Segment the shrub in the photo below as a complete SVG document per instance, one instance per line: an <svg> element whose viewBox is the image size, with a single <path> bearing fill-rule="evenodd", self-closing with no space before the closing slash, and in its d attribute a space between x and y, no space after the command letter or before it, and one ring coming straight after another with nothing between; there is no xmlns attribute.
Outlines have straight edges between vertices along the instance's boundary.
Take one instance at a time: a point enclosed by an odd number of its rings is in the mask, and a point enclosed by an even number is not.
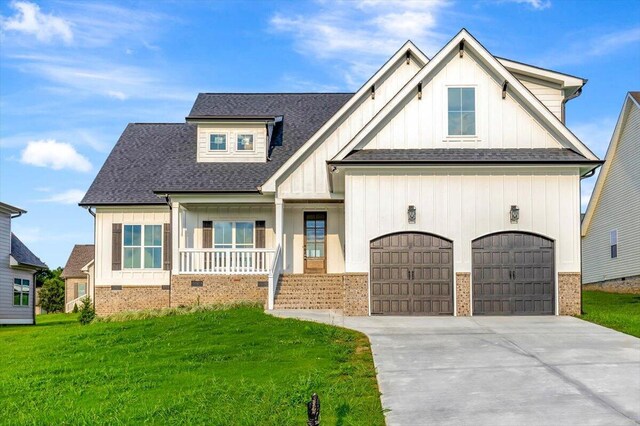
<svg viewBox="0 0 640 426"><path fill-rule="evenodd" d="M60 277L58 271L54 269L44 281L42 287L38 290L39 294L39 303L41 308L48 313L59 312L63 312L65 305L65 286L64 282Z"/></svg>
<svg viewBox="0 0 640 426"><path fill-rule="evenodd" d="M92 322L96 316L95 308L92 306L91 299L87 295L82 301L82 306L79 311L80 312L79 321L82 325L86 325Z"/></svg>
<svg viewBox="0 0 640 426"><path fill-rule="evenodd" d="M75 303L73 309L72 308L72 313L77 314L79 311L78 305L79 304Z"/></svg>

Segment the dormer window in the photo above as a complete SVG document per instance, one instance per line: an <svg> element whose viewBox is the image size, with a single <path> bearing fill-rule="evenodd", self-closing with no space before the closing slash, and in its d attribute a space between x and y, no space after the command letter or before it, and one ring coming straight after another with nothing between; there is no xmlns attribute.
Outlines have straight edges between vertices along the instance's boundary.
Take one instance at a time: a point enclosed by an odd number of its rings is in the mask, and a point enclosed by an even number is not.
<svg viewBox="0 0 640 426"><path fill-rule="evenodd" d="M448 136L476 136L475 108L475 88L471 87L450 87L448 90Z"/></svg>
<svg viewBox="0 0 640 426"><path fill-rule="evenodd" d="M227 135L222 133L215 133L210 135L210 151L227 151Z"/></svg>
<svg viewBox="0 0 640 426"><path fill-rule="evenodd" d="M254 138L253 134L238 134L237 139L237 150L240 151L253 151L254 149Z"/></svg>

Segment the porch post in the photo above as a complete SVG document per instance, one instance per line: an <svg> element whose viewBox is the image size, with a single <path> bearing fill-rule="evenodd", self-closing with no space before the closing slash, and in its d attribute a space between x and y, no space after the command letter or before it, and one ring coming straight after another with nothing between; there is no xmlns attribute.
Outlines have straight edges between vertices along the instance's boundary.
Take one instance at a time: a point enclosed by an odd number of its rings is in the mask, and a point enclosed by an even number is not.
<svg viewBox="0 0 640 426"><path fill-rule="evenodd" d="M276 248L279 246L282 250L283 242L283 215L284 217L283 200L280 198L275 198L275 218L276 244Z"/></svg>
<svg viewBox="0 0 640 426"><path fill-rule="evenodd" d="M180 270L180 257L179 252L180 230L181 225L180 222L180 210L181 208L179 202L172 202L171 209L171 233L172 245L171 243L172 253L171 261L172 269L172 274L179 274Z"/></svg>

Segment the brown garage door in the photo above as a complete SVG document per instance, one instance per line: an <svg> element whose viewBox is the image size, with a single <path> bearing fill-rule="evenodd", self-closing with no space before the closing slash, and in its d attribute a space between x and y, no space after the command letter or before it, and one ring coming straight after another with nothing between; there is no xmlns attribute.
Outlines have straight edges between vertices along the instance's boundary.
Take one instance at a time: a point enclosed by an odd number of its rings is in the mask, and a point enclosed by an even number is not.
<svg viewBox="0 0 640 426"><path fill-rule="evenodd" d="M472 253L473 315L541 315L554 313L554 242L542 236L519 232L504 232L483 237L472 242Z"/></svg>
<svg viewBox="0 0 640 426"><path fill-rule="evenodd" d="M372 241L370 245L371 257L371 304L372 314L387 315L453 315L453 275L452 242L429 234L407 232L384 236Z"/></svg>

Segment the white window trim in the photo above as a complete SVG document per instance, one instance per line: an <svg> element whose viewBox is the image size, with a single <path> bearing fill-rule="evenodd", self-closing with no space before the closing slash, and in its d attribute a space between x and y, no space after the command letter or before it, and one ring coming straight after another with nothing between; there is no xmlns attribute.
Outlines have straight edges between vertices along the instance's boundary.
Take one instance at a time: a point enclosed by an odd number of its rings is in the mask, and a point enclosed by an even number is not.
<svg viewBox="0 0 640 426"><path fill-rule="evenodd" d="M444 96L444 121L445 125L444 127L445 141L449 141L453 140L460 141L476 141L480 139L478 135L479 134L478 129L478 86L474 84L456 84L454 85L445 85ZM449 135L448 116L448 92L449 88L474 88L474 103L475 125L475 135Z"/></svg>
<svg viewBox="0 0 640 426"><path fill-rule="evenodd" d="M257 140L256 136L254 132L236 132L235 145L235 151L239 153L254 153L256 150L256 146ZM238 149L238 144L239 136L250 136L248 135L252 136L252 143L253 149L249 150L242 150Z"/></svg>
<svg viewBox="0 0 640 426"><path fill-rule="evenodd" d="M162 223L148 223L144 224L136 223L128 223L122 225L121 254L121 259L122 271L158 272L163 270L164 248L164 232ZM145 226L160 226L161 241L160 245L161 255L161 265L157 268L145 268L144 265L144 230ZM141 246L124 246L125 230L125 226L141 226ZM132 248L140 248L141 254L141 259L140 268L129 268L125 266L125 247ZM159 246L147 246L150 247L156 248Z"/></svg>
<svg viewBox="0 0 640 426"><path fill-rule="evenodd" d="M20 302L19 306L15 304L14 287L12 287L11 298L12 296L12 307L17 308L29 308L31 304L31 282L29 279L25 279L16 277L14 277L14 281L12 283L13 286L15 286L15 280L17 279L21 280ZM22 304L22 297L24 293L23 289L25 280L27 282L28 294L28 299L26 305Z"/></svg>
<svg viewBox="0 0 640 426"><path fill-rule="evenodd" d="M212 241L213 249L222 250L233 250L237 249L236 244L236 223L251 223L253 226L253 239L252 247L242 247L239 249L255 249L256 239L256 229L255 222L258 220L246 219L242 220L234 219L212 219ZM232 248L216 248L215 237L215 224L223 222L228 222L232 223Z"/></svg>
<svg viewBox="0 0 640 426"><path fill-rule="evenodd" d="M619 234L617 229L612 229L609 233L610 238L609 247L609 259L617 259L619 256ZM616 243L615 241L616 251L616 255L615 257L611 256L611 250L614 245L613 241L613 237L612 239L614 232L615 234Z"/></svg>
<svg viewBox="0 0 640 426"><path fill-rule="evenodd" d="M207 132L207 149L209 152L216 153L228 153L230 150L230 136L229 132L221 131L211 131ZM211 136L213 135L225 135L225 150L217 150L211 149Z"/></svg>

